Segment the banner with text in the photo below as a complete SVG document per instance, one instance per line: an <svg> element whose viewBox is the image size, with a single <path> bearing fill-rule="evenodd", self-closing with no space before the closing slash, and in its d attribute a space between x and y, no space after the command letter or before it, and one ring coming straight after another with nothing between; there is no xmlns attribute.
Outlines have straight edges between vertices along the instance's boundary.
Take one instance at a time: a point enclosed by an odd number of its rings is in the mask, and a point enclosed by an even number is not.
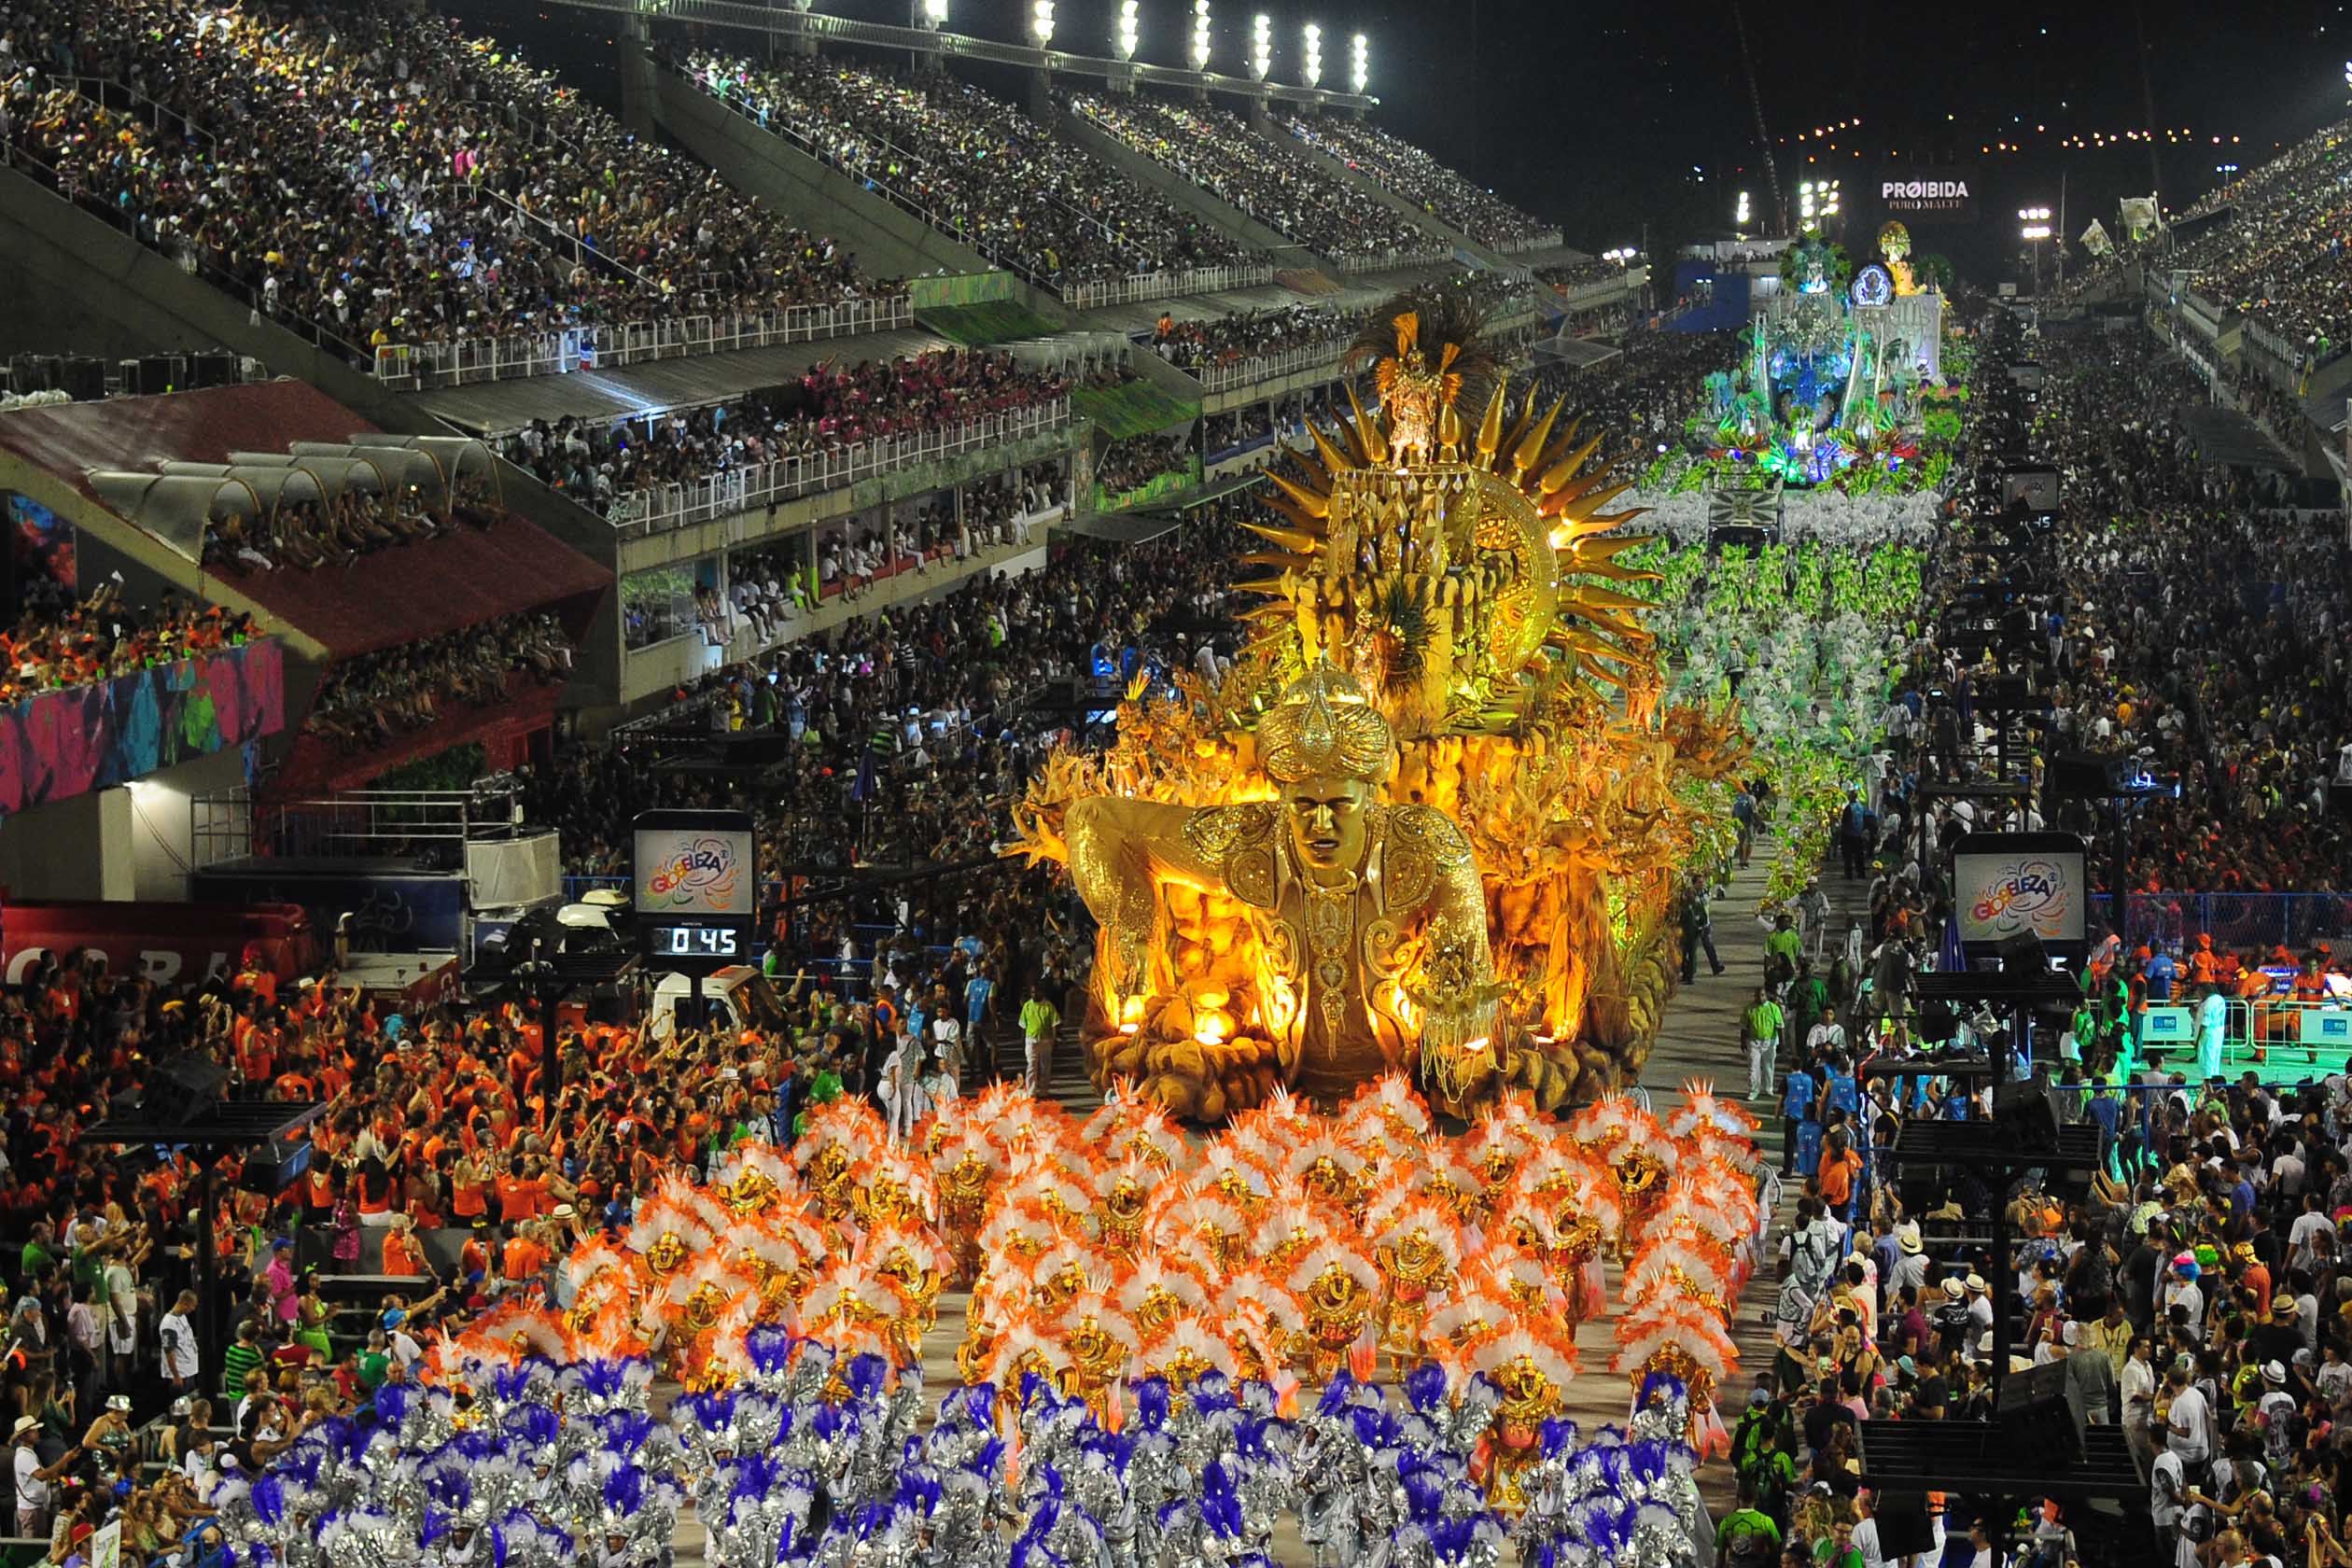
<svg viewBox="0 0 2352 1568"><path fill-rule="evenodd" d="M1974 223L1978 216L1973 178L1965 169L1905 166L1883 171L1878 188L1878 199L1884 219L1899 220L1909 227Z"/></svg>

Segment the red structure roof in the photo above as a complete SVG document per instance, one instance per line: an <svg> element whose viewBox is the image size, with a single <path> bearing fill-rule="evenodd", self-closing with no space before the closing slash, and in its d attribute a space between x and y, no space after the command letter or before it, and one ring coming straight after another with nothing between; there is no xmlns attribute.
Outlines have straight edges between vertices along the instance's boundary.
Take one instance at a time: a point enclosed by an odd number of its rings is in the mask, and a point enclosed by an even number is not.
<svg viewBox="0 0 2352 1568"><path fill-rule="evenodd" d="M583 635L598 596L610 587L610 572L533 524L511 514L487 531L462 525L446 538L371 553L345 570L290 567L216 575L190 563L194 592L231 587L281 623L326 647L337 660L415 641L511 613L545 608L555 612L574 637ZM30 408L0 414L0 449L58 476L96 504L105 505L86 477L91 469L151 471L162 461L223 463L235 452L285 453L294 441L343 442L377 427L305 383L282 380L248 385Z"/></svg>

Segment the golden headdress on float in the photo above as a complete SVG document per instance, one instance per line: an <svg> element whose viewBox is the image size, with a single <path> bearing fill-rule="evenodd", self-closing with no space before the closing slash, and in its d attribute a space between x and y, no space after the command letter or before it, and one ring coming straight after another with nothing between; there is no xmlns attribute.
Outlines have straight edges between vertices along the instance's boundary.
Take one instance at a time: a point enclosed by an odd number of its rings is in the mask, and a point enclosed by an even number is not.
<svg viewBox="0 0 2352 1568"><path fill-rule="evenodd" d="M1354 679L1325 663L1318 665L1285 690L1280 702L1261 720L1256 733L1259 768L1278 783L1292 784L1309 777L1338 777L1377 784L1387 777L1395 757L1393 729Z"/></svg>

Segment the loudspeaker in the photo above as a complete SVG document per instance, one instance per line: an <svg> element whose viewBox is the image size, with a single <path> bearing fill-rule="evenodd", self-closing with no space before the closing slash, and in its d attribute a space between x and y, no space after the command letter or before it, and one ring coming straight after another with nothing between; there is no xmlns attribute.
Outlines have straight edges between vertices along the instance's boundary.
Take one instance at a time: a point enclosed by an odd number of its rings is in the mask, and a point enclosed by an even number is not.
<svg viewBox="0 0 2352 1568"><path fill-rule="evenodd" d="M2065 1360L2061 1359L2022 1373L2010 1373L2002 1378L1995 1420L2001 1443L2026 1470L2058 1471L2082 1463L2086 1419L2079 1390L2068 1377Z"/></svg>
<svg viewBox="0 0 2352 1568"><path fill-rule="evenodd" d="M181 1057L165 1061L155 1070L140 1100L140 1114L159 1124L175 1127L188 1123L223 1099L228 1069L204 1061Z"/></svg>
<svg viewBox="0 0 2352 1568"><path fill-rule="evenodd" d="M1907 1556L1930 1554L1935 1545L1932 1524L1925 1493L1889 1491L1879 1494L1875 1510L1881 1560L1892 1561Z"/></svg>
<svg viewBox="0 0 2352 1568"><path fill-rule="evenodd" d="M2049 959L2037 932L2026 930L1999 940L1995 945L1995 954L1998 960L2000 973L2005 975L2028 975L2048 973L2050 970Z"/></svg>
<svg viewBox="0 0 2352 1568"><path fill-rule="evenodd" d="M271 1142L245 1152L235 1185L245 1191L273 1196L300 1180L310 1169L315 1146L306 1139L293 1143Z"/></svg>
<svg viewBox="0 0 2352 1568"><path fill-rule="evenodd" d="M225 350L212 350L199 353L192 357L191 376L193 385L200 388L222 387L235 385L237 381L236 356Z"/></svg>
<svg viewBox="0 0 2352 1568"><path fill-rule="evenodd" d="M2052 1153L2057 1149L2060 1124L2057 1110L2047 1086L2037 1082L2004 1083L1995 1089L1993 1109L1993 1124L2009 1146L2025 1153Z"/></svg>
<svg viewBox="0 0 2352 1568"><path fill-rule="evenodd" d="M175 374L176 357L159 355L143 356L137 362L137 393L143 396L161 395L173 389L178 378Z"/></svg>
<svg viewBox="0 0 2352 1568"><path fill-rule="evenodd" d="M106 397L106 367L103 360L87 357L71 357L57 364L58 378L54 385L75 401L102 401Z"/></svg>

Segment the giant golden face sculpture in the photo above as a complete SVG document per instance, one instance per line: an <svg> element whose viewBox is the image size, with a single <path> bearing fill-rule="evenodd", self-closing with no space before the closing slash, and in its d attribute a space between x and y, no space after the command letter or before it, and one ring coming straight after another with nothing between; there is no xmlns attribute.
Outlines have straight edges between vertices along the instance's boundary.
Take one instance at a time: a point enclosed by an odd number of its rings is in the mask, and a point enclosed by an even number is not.
<svg viewBox="0 0 2352 1568"><path fill-rule="evenodd" d="M1217 691L1180 676L1181 700L1122 705L1119 741L1101 758L1057 754L1017 811L1022 853L1064 861L1100 927L1087 1049L1097 1082L1134 1077L1175 1113L1211 1122L1257 1103L1279 1085L1329 1104L1392 1067L1413 1071L1448 1108L1464 1112L1504 1086L1526 1087L1547 1108L1611 1086L1640 1066L1673 968L1666 925L1674 868L1722 836L1723 779L1741 759L1729 712L1662 711L1642 599L1617 587L1646 577L1614 561L1641 539L1612 532L1633 514L1600 510L1621 490L1555 406L1538 419L1532 391L1517 413L1454 295L1399 301L1359 344L1384 401L1330 431L1311 427L1316 455L1272 479L1274 521L1251 525L1273 549L1251 556L1253 638ZM1483 393L1483 416L1468 430L1458 404Z"/></svg>

